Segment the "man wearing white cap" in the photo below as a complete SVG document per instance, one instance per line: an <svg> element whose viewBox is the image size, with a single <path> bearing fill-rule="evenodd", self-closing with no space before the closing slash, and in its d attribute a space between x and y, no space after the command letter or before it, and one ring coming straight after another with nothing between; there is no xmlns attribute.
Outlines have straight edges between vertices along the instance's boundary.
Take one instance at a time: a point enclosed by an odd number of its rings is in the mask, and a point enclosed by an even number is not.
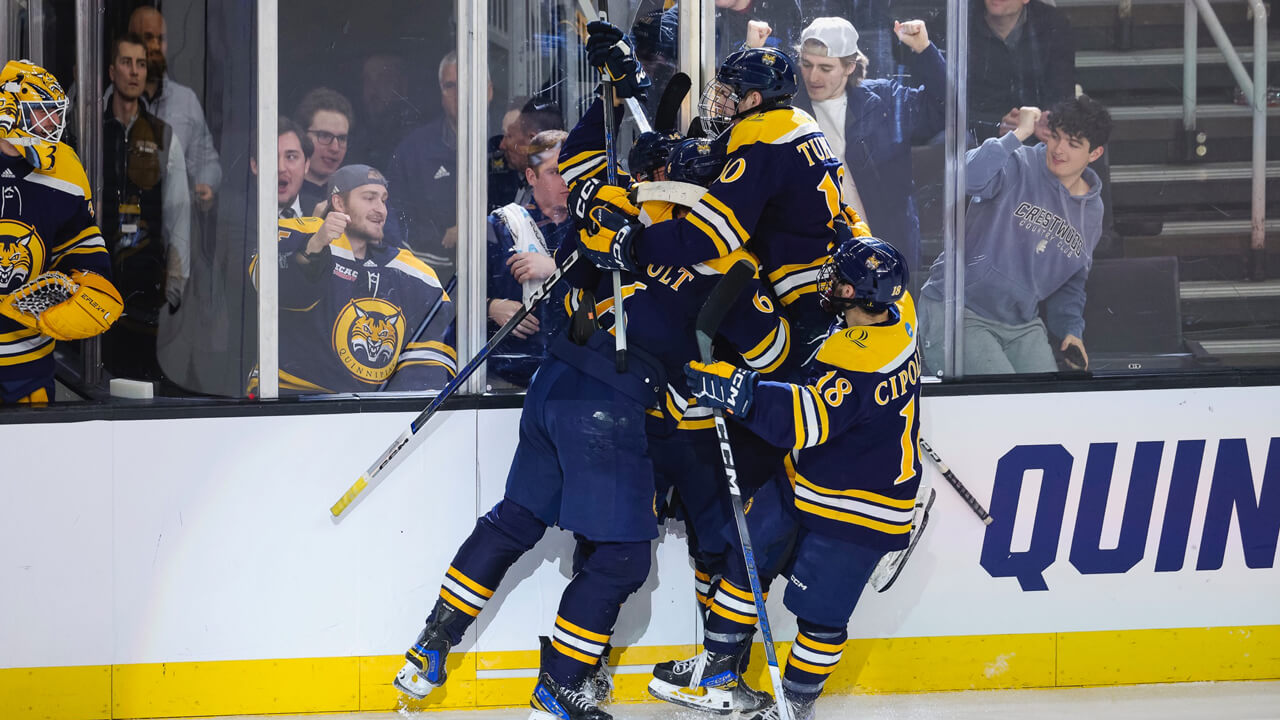
<svg viewBox="0 0 1280 720"><path fill-rule="evenodd" d="M910 147L913 142L923 142L941 130L945 119L945 62L940 51L930 41L924 21L894 22L894 33L911 51L907 61L912 76L923 82L916 88L891 79L866 80L868 59L858 48L859 33L849 21L836 17L817 18L802 31L799 52L804 91L797 96L796 106L811 111L835 153L845 163L844 196L866 222L873 233L894 245L906 258L910 267L919 267L919 224L914 199Z"/></svg>

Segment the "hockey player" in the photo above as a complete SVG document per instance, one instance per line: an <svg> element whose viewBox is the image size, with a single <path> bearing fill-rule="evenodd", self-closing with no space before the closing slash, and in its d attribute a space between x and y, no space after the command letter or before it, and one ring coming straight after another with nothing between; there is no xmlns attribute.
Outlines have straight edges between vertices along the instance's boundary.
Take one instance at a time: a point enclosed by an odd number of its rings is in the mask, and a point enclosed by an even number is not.
<svg viewBox="0 0 1280 720"><path fill-rule="evenodd" d="M0 403L45 402L54 399L54 343L98 336L114 323L122 309L121 297L110 281L110 259L94 217L91 193L84 169L73 150L59 141L66 124L67 101L63 89L52 74L26 60L8 61L0 72L0 316Z"/></svg>
<svg viewBox="0 0 1280 720"><path fill-rule="evenodd" d="M421 698L445 681L446 656L493 595L507 570L553 525L573 532L577 541L574 576L561 599L551 638L543 641L539 677L532 696L533 718L608 720L597 695L582 690L605 657L621 604L648 578L651 542L657 535L653 462L648 449L646 427L673 427L689 394L680 367L696 353L693 326L698 310L723 271L748 253L743 252L690 268L651 265L638 275L624 274L629 343L627 372L619 373L614 361L612 280L592 269L573 279L578 288L588 284L602 300L593 306L602 327L572 329L552 340L549 356L532 380L521 417L520 441L508 476L504 499L482 518L453 559L435 605L394 684L405 693ZM746 348L744 363L766 370L779 353L777 334L786 330L758 287L742 296L722 331L734 348ZM627 209L658 221L676 214L676 202L657 200ZM576 241L560 247L560 261L578 246Z"/></svg>
<svg viewBox="0 0 1280 720"><path fill-rule="evenodd" d="M702 95L700 110L703 127L722 133L729 157L723 172L687 218L645 228L624 213L612 201L623 191L606 185L571 208L580 219L595 206L606 208L599 224L605 231L583 239L588 257L602 269L632 269L650 264L689 265L725 255L745 245L760 259L775 294L790 321L797 344L787 374L792 377L825 335L829 318L819 309L816 275L828 259L836 238L835 222L848 222L855 236L870 233L842 198L842 166L811 116L790 106L797 87L792 62L785 53L767 47L737 51L728 57Z"/></svg>
<svg viewBox="0 0 1280 720"><path fill-rule="evenodd" d="M876 238L852 238L842 243L817 280L824 303L840 316L815 356L808 384L799 385L758 380L756 373L722 362L688 364L686 373L698 404L719 407L775 445L791 449L784 474L755 493L747 518L763 589L780 573L789 577L783 604L797 616L798 633L783 675L785 699L795 720L814 718L814 703L839 660L847 637L847 625L864 585L883 554L907 546L921 467L917 456L920 359L913 302L906 290L909 272L898 250ZM756 621L756 611L740 550L718 587L705 628L705 652L689 660L658 664L650 688L654 695L677 703L719 693L719 676L731 670ZM751 720L777 720L776 704L755 715Z"/></svg>
<svg viewBox="0 0 1280 720"><path fill-rule="evenodd" d="M279 263L280 269L280 387L282 391L324 393L374 391L389 378L387 390L429 390L442 388L457 373L455 350L441 339L454 317L453 305L432 269L408 251L382 243L388 191L384 175L365 164L342 167L330 177L329 213L324 217L280 221ZM414 334L437 304L442 305L429 326ZM250 266L256 278L256 256ZM256 376L250 383L250 392L256 388Z"/></svg>

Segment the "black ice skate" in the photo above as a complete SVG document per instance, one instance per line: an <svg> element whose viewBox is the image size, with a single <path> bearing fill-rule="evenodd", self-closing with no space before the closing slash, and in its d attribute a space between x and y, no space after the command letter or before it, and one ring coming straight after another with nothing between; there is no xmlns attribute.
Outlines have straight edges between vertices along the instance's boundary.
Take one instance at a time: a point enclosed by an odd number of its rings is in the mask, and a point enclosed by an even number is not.
<svg viewBox="0 0 1280 720"><path fill-rule="evenodd" d="M405 654L406 662L393 681L393 685L402 692L417 699L423 699L435 688L441 686L446 680L445 660L452 645L444 628L458 611L441 603L434 612L415 643Z"/></svg>
<svg viewBox="0 0 1280 720"><path fill-rule="evenodd" d="M738 671L739 653L715 653L705 651L691 659L661 663L655 666L652 679L647 687L652 695L659 699L692 708L723 715L736 711L744 713L760 710L773 702L769 693L749 688Z"/></svg>
<svg viewBox="0 0 1280 720"><path fill-rule="evenodd" d="M614 684L609 667L609 658L612 648L611 644L606 643L602 654L599 658L592 674L588 679L585 690L597 705L605 705L611 703ZM551 639L546 636L539 636L542 655L544 658L551 648Z"/></svg>
<svg viewBox="0 0 1280 720"><path fill-rule="evenodd" d="M790 711L791 720L813 720L815 716L815 702L797 702L788 698L786 702ZM781 716L777 705L770 699L768 706L758 713L750 717L749 720L779 720Z"/></svg>
<svg viewBox="0 0 1280 720"><path fill-rule="evenodd" d="M546 673L542 673L534 690L530 703L532 710L528 720L613 720L612 716L599 708L591 695L587 692L563 688Z"/></svg>

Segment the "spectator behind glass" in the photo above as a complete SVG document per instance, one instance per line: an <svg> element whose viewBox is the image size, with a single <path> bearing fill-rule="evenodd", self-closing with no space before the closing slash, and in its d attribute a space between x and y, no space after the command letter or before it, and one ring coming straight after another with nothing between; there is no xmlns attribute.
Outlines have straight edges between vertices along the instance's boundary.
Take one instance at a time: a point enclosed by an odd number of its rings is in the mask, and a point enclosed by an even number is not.
<svg viewBox="0 0 1280 720"><path fill-rule="evenodd" d="M559 106L554 103L543 101L535 97L526 102L513 122L508 125L504 124L504 134L499 147L504 153L508 166L517 173L520 183L514 197L510 200L522 204L529 204L531 197L526 171L529 166L533 138L540 133L549 130L564 130L564 122Z"/></svg>
<svg viewBox="0 0 1280 720"><path fill-rule="evenodd" d="M390 184L396 188L397 198L393 203L393 211L403 229L405 241L414 254L426 261L446 285L456 272L457 128L459 90L456 52L449 52L440 61L437 74L443 112L441 116L409 133L393 151L387 175ZM488 100L492 99L492 83L488 86Z"/></svg>
<svg viewBox="0 0 1280 720"><path fill-rule="evenodd" d="M378 168L388 167L393 150L411 130L423 124L424 120L418 108L410 99L410 77L403 57L384 53L375 53L366 58L362 64L361 85L361 105L358 109L361 131L350 141L348 157Z"/></svg>
<svg viewBox="0 0 1280 720"><path fill-rule="evenodd" d="M125 303L120 319L104 334L103 363L113 375L138 379L163 380L156 354L159 315L179 308L190 271L190 202L182 144L167 124L149 112L140 101L147 79L147 52L142 38L132 33L115 39L108 73L112 84L107 92L103 120L103 153L102 232L112 259L113 281Z"/></svg>
<svg viewBox="0 0 1280 720"><path fill-rule="evenodd" d="M222 181L222 170L218 153L215 147L199 101L192 89L175 81L167 72L167 29L163 15L155 8L143 6L134 10L129 19L129 32L138 35L144 41L147 54L147 73L146 90L143 98L149 111L169 125L182 144L188 179L195 207L206 212L212 207L215 195Z"/></svg>
<svg viewBox="0 0 1280 720"><path fill-rule="evenodd" d="M1075 46L1071 26L1063 13L1056 8L1039 0L986 0L971 11L971 27L969 37L968 120L978 142L1010 131L1019 125L1015 111L1024 106L1047 108L1075 96ZM1042 125L1037 138L1044 142L1047 129Z"/></svg>
<svg viewBox="0 0 1280 720"><path fill-rule="evenodd" d="M717 64L731 53L744 47L774 47L788 53L798 42L803 23L802 14L798 0L715 0L716 13L715 24L715 36Z"/></svg>
<svg viewBox="0 0 1280 720"><path fill-rule="evenodd" d="M490 336L521 308L525 292L534 289L557 268L553 256L559 246L573 238L574 226L567 209L568 187L558 170L557 161L561 147L568 134L562 130L545 130L531 140L524 173L531 190L532 202L526 205L512 203L491 212L488 219L487 261L488 265L487 311ZM540 304L536 312L527 316L493 352L488 365L490 372L515 386L525 388L546 353L548 341L568 323L563 303L547 301Z"/></svg>
<svg viewBox="0 0 1280 720"><path fill-rule="evenodd" d="M1062 352L1069 368L1088 369L1088 355L1083 343L1085 284L1101 231L1103 214L1099 177L1088 165L1102 156L1112 127L1109 111L1088 96L1055 105L1048 122L1049 141L1030 147L1022 143L1033 135L1041 113L1037 107L1020 107L1018 128L999 138L990 138L966 155L966 192L973 196L966 212L963 347L963 372L969 374L1053 372L1058 369L1053 347ZM944 255L939 255L921 292L920 310L926 368L933 373L943 368L943 312ZM1048 328L1038 313L1044 302Z"/></svg>
<svg viewBox="0 0 1280 720"><path fill-rule="evenodd" d="M867 223L873 235L893 244L906 259L910 268L920 267L920 234L912 175L911 142L924 142L943 128L945 117L945 60L936 46L931 43L923 21L894 22L893 30L910 51L907 55L912 77L921 80L920 87L909 87L893 79L865 80L868 61L858 48L858 31L844 18L828 17L818 18L803 30L799 53L803 83L794 105L813 114L837 157L844 163L844 199Z"/></svg>
<svg viewBox="0 0 1280 720"><path fill-rule="evenodd" d="M278 182L278 216L281 220L309 216L303 210L299 197L313 152L314 146L309 136L287 117L281 116L278 120L277 162ZM257 159L250 157L250 168L253 175L258 176Z"/></svg>
<svg viewBox="0 0 1280 720"><path fill-rule="evenodd" d="M326 87L320 87L312 90L304 96L294 115L295 121L309 135L315 146L300 195L303 214L309 216L313 214L317 205L328 200L327 184L330 177L344 162L347 152L350 131L353 125L353 111L350 102L338 92Z"/></svg>

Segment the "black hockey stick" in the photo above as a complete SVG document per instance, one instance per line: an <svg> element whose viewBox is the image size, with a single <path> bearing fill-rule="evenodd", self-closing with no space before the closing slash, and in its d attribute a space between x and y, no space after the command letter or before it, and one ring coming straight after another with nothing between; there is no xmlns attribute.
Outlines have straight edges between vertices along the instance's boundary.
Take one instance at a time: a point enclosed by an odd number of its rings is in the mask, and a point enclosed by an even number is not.
<svg viewBox="0 0 1280 720"><path fill-rule="evenodd" d="M762 588L746 521L741 492L737 480L736 469L723 412L719 407L713 411L723 466L728 483L733 511L755 604L780 720L792 720L783 690L781 673L774 646ZM728 271L713 290L700 311L696 321L696 336L701 362L709 364L713 362L712 341L722 320L754 274L754 268L748 260L739 260Z"/></svg>
<svg viewBox="0 0 1280 720"><path fill-rule="evenodd" d="M418 433L442 405L474 372L485 361L496 346L500 343L552 292L553 287L580 258L579 252L575 250L564 261L523 304L521 308L501 327L494 334L469 363L459 370L457 374L379 457L330 508L331 516L336 520L365 492L379 482L419 445L426 437Z"/></svg>
<svg viewBox="0 0 1280 720"><path fill-rule="evenodd" d="M990 525L993 519L982 505L968 490L925 439L922 436L919 440L919 446L931 459L945 478L964 500L985 525Z"/></svg>
<svg viewBox="0 0 1280 720"><path fill-rule="evenodd" d="M443 290L441 295L410 338L405 344L406 348L409 343L416 342L442 308L446 297L456 288L457 280L456 272L447 285ZM382 382L377 389L379 392L384 391L392 379L394 373Z"/></svg>
<svg viewBox="0 0 1280 720"><path fill-rule="evenodd" d="M655 114L654 127L657 132L664 133L674 132L677 128L678 116L679 111L692 85L690 77L682 72L677 72L668 82L661 97Z"/></svg>

